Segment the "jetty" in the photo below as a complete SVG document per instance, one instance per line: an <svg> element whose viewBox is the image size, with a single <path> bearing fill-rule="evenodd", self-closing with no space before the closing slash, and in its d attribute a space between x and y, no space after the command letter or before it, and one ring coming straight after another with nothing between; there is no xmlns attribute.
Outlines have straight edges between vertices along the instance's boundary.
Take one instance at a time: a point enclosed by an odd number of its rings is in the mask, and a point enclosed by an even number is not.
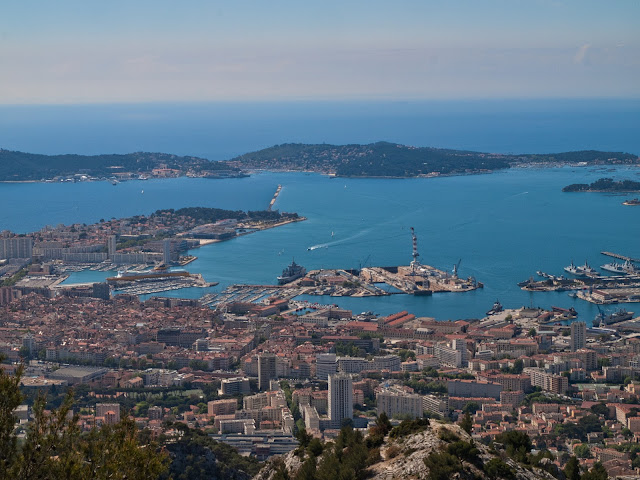
<svg viewBox="0 0 640 480"><path fill-rule="evenodd" d="M272 209L282 189L282 185L278 185L278 186L275 193L274 194L272 200L271 200L267 210L270 211L272 211Z"/></svg>
<svg viewBox="0 0 640 480"><path fill-rule="evenodd" d="M603 251L599 252L603 255L631 262L640 262L640 259L627 256L611 252L605 251Z"/></svg>

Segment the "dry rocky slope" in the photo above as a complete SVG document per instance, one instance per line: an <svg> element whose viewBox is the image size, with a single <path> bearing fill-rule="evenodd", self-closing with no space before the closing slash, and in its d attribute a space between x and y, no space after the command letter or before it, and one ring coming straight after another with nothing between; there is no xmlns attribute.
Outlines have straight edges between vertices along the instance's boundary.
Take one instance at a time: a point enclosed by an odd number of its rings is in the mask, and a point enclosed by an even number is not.
<svg viewBox="0 0 640 480"><path fill-rule="evenodd" d="M392 439L387 436L380 449L381 459L367 468L366 479L376 480L425 479L433 478L425 461L431 454L445 452L447 448L455 439L470 443L471 437L456 424L443 424L433 421L426 430L403 437ZM473 463L461 458L462 469L452 474L447 478L469 480L505 478L513 480L558 480L547 471L533 467L526 468L511 458L502 450L492 450L488 446L475 442L473 446L477 447L479 460ZM283 461L290 479L295 479L304 461L292 451L283 457L270 459L253 480L273 480L280 477L276 475ZM494 459L500 459L512 469L509 475L489 476L481 467ZM318 464L322 463L322 457L318 457Z"/></svg>

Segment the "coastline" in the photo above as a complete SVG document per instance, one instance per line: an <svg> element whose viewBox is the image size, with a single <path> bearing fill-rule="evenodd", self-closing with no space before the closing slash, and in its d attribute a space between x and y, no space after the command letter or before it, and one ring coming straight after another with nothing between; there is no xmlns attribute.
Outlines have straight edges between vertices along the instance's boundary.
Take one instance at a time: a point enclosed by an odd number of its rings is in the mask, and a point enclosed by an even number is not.
<svg viewBox="0 0 640 480"><path fill-rule="evenodd" d="M615 193L623 194L636 193L640 193L640 189L628 190L592 190L591 189L587 190L565 191L562 193L606 193L617 194Z"/></svg>
<svg viewBox="0 0 640 480"><path fill-rule="evenodd" d="M481 169L464 172L445 173L435 172L396 176L392 175L341 175L333 171L320 169L288 168L257 168L240 166L241 171L235 175L210 175L196 176L185 173L169 176L155 176L150 172L144 172L130 173L132 177L118 180L118 183L139 180L138 175L146 176L143 180L179 178L199 178L215 180L221 180L233 178L246 178L263 172L302 173L323 175L330 178L399 179L430 178L460 176L490 174L517 168L525 169L574 167L575 168L599 166L612 166L621 165L621 163L611 163L599 162L595 163L558 161L556 162L518 162L510 163L507 167L491 169ZM0 184L57 183L111 182L111 179L103 177L90 177L82 179L72 178L81 174L76 173L59 176L64 179L47 178L38 180L0 180ZM640 190L619 191L629 193L636 193ZM590 190L588 191L603 193L609 191ZM639 163L628 164L640 167Z"/></svg>
<svg viewBox="0 0 640 480"><path fill-rule="evenodd" d="M181 237L183 238L193 240L197 240L201 243L197 246L193 247L193 249L200 248L209 245L233 240L235 238L246 235L273 228L279 227L287 224L299 222L308 220L306 219L308 218L301 216L297 218L284 220L280 222L272 224L266 225L260 225L256 226L254 225L242 227L251 229L250 231L246 231L238 234L230 238L224 239L194 239L187 237Z"/></svg>

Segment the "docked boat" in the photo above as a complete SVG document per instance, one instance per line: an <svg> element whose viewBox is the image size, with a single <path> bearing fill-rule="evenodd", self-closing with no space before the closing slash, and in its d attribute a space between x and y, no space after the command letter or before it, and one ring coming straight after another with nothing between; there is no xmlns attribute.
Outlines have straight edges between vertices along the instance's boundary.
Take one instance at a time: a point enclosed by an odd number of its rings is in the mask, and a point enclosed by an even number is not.
<svg viewBox="0 0 640 480"><path fill-rule="evenodd" d="M294 259L291 264L286 268L282 271L282 275L277 277L278 282L280 285L288 283L300 278L306 274L306 269L302 266L295 263Z"/></svg>
<svg viewBox="0 0 640 480"><path fill-rule="evenodd" d="M530 285L533 285L535 282L532 276L530 278L524 281L516 283L520 287L526 287Z"/></svg>
<svg viewBox="0 0 640 480"><path fill-rule="evenodd" d="M588 265L587 260L583 266L576 266L572 261L570 265L564 268L565 271L575 276L580 276L595 275L598 273L597 270Z"/></svg>
<svg viewBox="0 0 640 480"><path fill-rule="evenodd" d="M578 314L574 307L570 307L569 309L561 308L563 307L552 306L552 311L556 312L557 313L570 314L575 316L579 315Z"/></svg>
<svg viewBox="0 0 640 480"><path fill-rule="evenodd" d="M640 205L640 199L636 198L632 199L630 199L623 202L623 205L632 206L636 206Z"/></svg>
<svg viewBox="0 0 640 480"><path fill-rule="evenodd" d="M624 321L629 320L633 317L634 312L630 312L623 308L622 308L612 313L606 314L601 311L595 318L594 325L604 326Z"/></svg>
<svg viewBox="0 0 640 480"><path fill-rule="evenodd" d="M601 266L601 269L614 273L632 275L640 275L640 269L638 267L628 260L627 259L624 263L612 262Z"/></svg>
<svg viewBox="0 0 640 480"><path fill-rule="evenodd" d="M486 312L486 315L490 316L501 312L504 310L503 307L499 301L500 300L496 300L496 302L495 302L490 310Z"/></svg>

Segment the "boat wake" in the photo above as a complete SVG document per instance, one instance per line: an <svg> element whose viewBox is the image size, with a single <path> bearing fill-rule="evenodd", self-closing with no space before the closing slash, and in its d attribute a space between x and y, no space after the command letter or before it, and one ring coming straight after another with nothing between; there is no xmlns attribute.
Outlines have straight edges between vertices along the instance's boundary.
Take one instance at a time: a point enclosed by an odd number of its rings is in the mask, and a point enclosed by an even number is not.
<svg viewBox="0 0 640 480"><path fill-rule="evenodd" d="M333 241L325 243L314 245L307 248L308 251L312 251L317 249L326 248L347 243L361 243L369 241L374 241L378 242L382 239L387 239L407 236L406 233L405 227L399 227L402 231L391 235L383 236L378 235L374 237L371 233L393 223L397 223L404 218L412 216L424 209L421 208L407 213L397 218L390 219L386 221L364 229L350 236ZM368 237L357 242L353 242L363 237Z"/></svg>

